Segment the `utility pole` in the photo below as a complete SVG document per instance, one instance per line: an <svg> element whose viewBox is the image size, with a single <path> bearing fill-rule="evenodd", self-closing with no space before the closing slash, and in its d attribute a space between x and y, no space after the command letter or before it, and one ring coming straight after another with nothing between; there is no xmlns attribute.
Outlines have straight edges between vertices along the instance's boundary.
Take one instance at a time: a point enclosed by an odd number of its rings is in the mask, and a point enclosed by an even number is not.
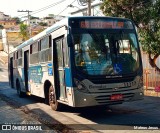
<svg viewBox="0 0 160 133"><path fill-rule="evenodd" d="M31 31L30 18L30 12L33 12L28 10L25 11L21 10L22 11L18 10L18 12L27 12L28 14L28 24L29 30L28 28L29 34L29 39L31 36Z"/></svg>
<svg viewBox="0 0 160 133"><path fill-rule="evenodd" d="M88 0L88 16L91 16L91 0Z"/></svg>

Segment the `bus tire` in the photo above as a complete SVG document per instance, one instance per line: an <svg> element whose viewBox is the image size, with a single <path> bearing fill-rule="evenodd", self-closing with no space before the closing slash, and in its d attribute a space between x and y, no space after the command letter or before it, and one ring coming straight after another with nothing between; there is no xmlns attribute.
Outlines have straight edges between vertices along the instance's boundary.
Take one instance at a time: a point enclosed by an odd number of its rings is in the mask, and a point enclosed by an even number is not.
<svg viewBox="0 0 160 133"><path fill-rule="evenodd" d="M49 104L53 110L57 111L61 109L61 105L62 104L58 103L56 96L55 90L53 86L50 86L49 91Z"/></svg>
<svg viewBox="0 0 160 133"><path fill-rule="evenodd" d="M20 98L24 97L24 94L21 90L20 81L19 83L18 79L16 83L17 93Z"/></svg>

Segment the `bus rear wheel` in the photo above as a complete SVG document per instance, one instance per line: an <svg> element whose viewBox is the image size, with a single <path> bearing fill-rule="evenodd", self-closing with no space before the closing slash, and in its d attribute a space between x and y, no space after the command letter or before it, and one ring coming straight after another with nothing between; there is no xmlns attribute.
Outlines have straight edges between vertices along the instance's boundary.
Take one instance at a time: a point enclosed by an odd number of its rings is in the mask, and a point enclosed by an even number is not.
<svg viewBox="0 0 160 133"><path fill-rule="evenodd" d="M55 90L52 85L51 87L50 85L49 92L49 105L50 105L52 109L56 111L56 110L60 110L61 106L60 103L58 103L56 96Z"/></svg>

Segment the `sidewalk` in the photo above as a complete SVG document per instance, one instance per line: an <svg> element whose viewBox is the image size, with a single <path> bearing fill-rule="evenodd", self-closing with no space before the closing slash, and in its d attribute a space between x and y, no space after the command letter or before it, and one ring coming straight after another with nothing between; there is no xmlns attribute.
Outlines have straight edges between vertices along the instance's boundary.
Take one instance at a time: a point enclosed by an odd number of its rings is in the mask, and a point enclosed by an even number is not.
<svg viewBox="0 0 160 133"><path fill-rule="evenodd" d="M7 102L3 100L3 96L2 99L0 96L0 119L1 117L0 122L0 132L4 131L4 130L8 132L12 132L13 133L13 132L17 133L18 132L22 132L22 130L26 130L26 132L30 132L31 132L31 130L29 131L27 130L28 128L29 127L30 129L31 127L31 126L26 126L29 124L29 125L35 125L33 124L37 125L37 130L32 131L33 132L35 133L44 132L48 132L43 130L42 131L41 123L35 119L31 117L25 113L23 112L21 108L18 108L14 107ZM21 127L15 126L17 125L22 125ZM33 129L34 127L32 126Z"/></svg>
<svg viewBox="0 0 160 133"><path fill-rule="evenodd" d="M144 86L144 94L145 96L149 96L160 97L160 92L156 92L155 90L156 89L152 87L148 87L147 90Z"/></svg>
<svg viewBox="0 0 160 133"><path fill-rule="evenodd" d="M0 51L0 62L2 62L4 64L8 63L8 54L6 52L2 51Z"/></svg>

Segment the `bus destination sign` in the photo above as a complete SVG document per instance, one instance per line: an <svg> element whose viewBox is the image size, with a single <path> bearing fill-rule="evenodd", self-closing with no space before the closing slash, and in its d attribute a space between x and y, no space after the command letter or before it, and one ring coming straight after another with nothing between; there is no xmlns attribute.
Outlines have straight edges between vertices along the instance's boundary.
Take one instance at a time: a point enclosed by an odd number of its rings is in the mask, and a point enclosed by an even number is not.
<svg viewBox="0 0 160 133"><path fill-rule="evenodd" d="M111 29L115 29L118 28L116 29L126 28L125 23L126 22L120 21L80 21L80 28L86 28L101 29L107 28Z"/></svg>

